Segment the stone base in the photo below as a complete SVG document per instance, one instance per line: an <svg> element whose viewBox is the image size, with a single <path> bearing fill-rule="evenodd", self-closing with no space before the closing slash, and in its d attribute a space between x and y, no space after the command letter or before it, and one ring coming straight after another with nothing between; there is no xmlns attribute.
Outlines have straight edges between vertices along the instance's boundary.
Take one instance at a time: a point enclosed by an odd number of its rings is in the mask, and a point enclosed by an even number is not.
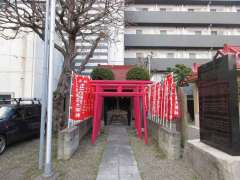
<svg viewBox="0 0 240 180"><path fill-rule="evenodd" d="M53 175L49 177L44 176L44 174L39 176L34 179L37 180L58 180L60 175L59 173L53 173Z"/></svg>
<svg viewBox="0 0 240 180"><path fill-rule="evenodd" d="M188 125L187 128L187 139L190 140L196 139L200 139L200 131L199 127L192 125Z"/></svg>
<svg viewBox="0 0 240 180"><path fill-rule="evenodd" d="M184 155L184 158L196 172L200 175L203 180L239 180L240 178L240 156L232 156L226 153L212 147L203 143L198 139L199 140L190 140L186 143Z"/></svg>
<svg viewBox="0 0 240 180"><path fill-rule="evenodd" d="M72 128L67 128L61 131L58 136L58 159L61 159L66 160L70 159L76 150L78 149L80 140L86 135L92 126L92 120L88 120L84 121L77 126L71 127Z"/></svg>

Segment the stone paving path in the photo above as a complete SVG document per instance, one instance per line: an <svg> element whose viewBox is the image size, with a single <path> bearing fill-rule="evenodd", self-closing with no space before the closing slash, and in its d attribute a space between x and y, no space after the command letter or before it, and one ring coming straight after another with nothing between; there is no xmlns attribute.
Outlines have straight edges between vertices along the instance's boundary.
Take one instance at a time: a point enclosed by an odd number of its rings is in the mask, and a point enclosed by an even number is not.
<svg viewBox="0 0 240 180"><path fill-rule="evenodd" d="M129 143L128 135L126 127L124 126L116 125L118 126L111 125L109 129L108 143L103 156L99 169L97 177L97 180L141 180L141 179L137 165L137 163L133 154L133 152Z"/></svg>

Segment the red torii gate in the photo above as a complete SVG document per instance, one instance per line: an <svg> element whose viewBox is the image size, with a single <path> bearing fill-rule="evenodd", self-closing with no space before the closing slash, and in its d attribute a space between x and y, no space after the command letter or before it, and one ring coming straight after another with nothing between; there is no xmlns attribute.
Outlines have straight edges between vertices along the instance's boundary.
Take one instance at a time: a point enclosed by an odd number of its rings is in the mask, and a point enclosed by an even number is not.
<svg viewBox="0 0 240 180"><path fill-rule="evenodd" d="M94 144L97 137L100 133L101 125L101 120L103 108L103 101L104 97L108 97L110 96L115 97L119 96L124 97L132 97L133 102L134 114L135 123L135 127L137 131L137 135L141 140L142 136L142 122L140 104L141 100L142 102L142 111L144 126L144 136L145 144L149 143L148 142L147 118L147 112L146 105L144 101L145 96L147 92L145 92L145 87L147 87L147 85L152 83L151 81L133 80L91 80L91 84L95 90L93 93L94 93L94 108L93 121L92 140L92 144Z"/></svg>

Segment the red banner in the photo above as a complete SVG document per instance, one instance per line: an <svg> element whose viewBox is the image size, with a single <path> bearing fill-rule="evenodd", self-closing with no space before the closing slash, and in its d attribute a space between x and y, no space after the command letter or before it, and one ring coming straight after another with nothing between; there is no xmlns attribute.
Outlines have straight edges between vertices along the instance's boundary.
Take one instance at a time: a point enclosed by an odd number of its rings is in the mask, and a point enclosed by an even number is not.
<svg viewBox="0 0 240 180"><path fill-rule="evenodd" d="M163 82L162 84L158 82L150 86L151 95L149 101L150 107L150 111L151 115L159 117L163 120L170 121L177 119L180 117L180 113L178 101L177 97L176 84L174 81L174 78L172 72L165 77Z"/></svg>
<svg viewBox="0 0 240 180"><path fill-rule="evenodd" d="M90 78L85 76L81 76L74 73L72 75L71 89L70 104L70 121L82 121L86 120L92 116L93 110L93 99L92 88L90 82Z"/></svg>

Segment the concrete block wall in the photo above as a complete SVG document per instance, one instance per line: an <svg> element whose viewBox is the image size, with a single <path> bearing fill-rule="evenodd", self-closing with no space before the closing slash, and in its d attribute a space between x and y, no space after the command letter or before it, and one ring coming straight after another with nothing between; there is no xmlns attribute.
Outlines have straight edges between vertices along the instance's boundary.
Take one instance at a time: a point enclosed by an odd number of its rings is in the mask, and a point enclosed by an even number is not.
<svg viewBox="0 0 240 180"><path fill-rule="evenodd" d="M174 132L173 132L166 128L162 127L160 127L158 131L158 144L160 148L161 148L166 155L168 159L179 159L181 156L181 138L180 133L176 131Z"/></svg>
<svg viewBox="0 0 240 180"><path fill-rule="evenodd" d="M149 134L153 135L152 136L158 143L159 148L163 151L168 159L177 159L181 158L181 151L182 153L181 144L181 134L175 130L170 130L161 126L158 124L152 121L148 121Z"/></svg>
<svg viewBox="0 0 240 180"><path fill-rule="evenodd" d="M67 128L63 130L59 133L58 140L58 159L62 159L65 160L70 159L70 158L77 149L79 145L79 127L75 126L73 127Z"/></svg>
<svg viewBox="0 0 240 180"><path fill-rule="evenodd" d="M57 155L58 159L67 160L71 158L72 156L77 150L79 146L80 141L88 132L91 129L92 125L92 119L90 119L85 121L84 121L77 126L72 126L74 127L67 128L59 132L58 139L58 148Z"/></svg>
<svg viewBox="0 0 240 180"><path fill-rule="evenodd" d="M158 141L158 127L159 125L158 124L154 122L149 120L148 123L149 134L151 134L153 138L157 141Z"/></svg>

